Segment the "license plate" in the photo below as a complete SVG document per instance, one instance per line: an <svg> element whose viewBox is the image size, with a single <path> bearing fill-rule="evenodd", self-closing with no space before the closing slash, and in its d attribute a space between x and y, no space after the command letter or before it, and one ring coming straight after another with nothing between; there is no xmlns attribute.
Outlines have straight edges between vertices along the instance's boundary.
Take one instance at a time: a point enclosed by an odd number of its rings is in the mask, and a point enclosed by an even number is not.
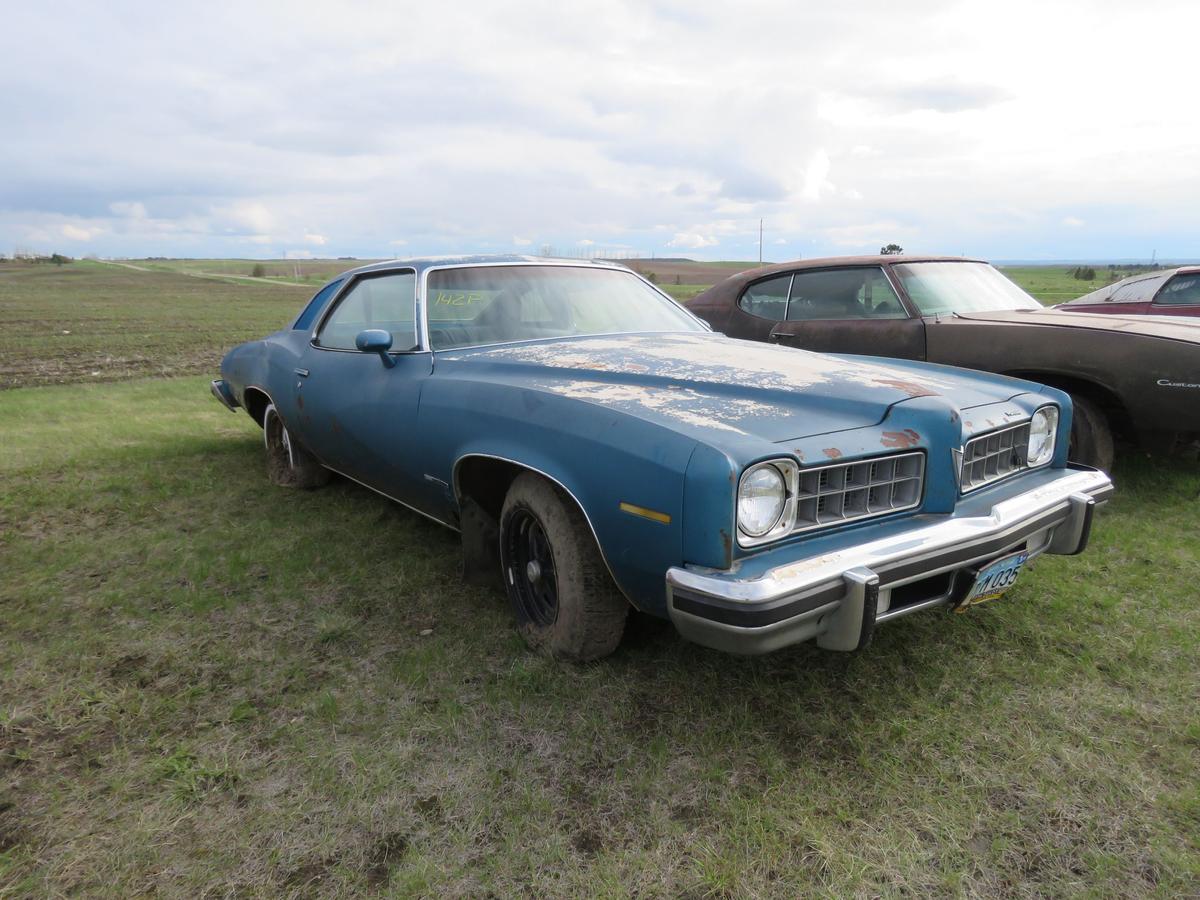
<svg viewBox="0 0 1200 900"><path fill-rule="evenodd" d="M956 607L956 611L961 612L974 605L999 598L1014 584L1028 558L1027 551L1019 551L994 561L978 571L974 583L962 602Z"/></svg>

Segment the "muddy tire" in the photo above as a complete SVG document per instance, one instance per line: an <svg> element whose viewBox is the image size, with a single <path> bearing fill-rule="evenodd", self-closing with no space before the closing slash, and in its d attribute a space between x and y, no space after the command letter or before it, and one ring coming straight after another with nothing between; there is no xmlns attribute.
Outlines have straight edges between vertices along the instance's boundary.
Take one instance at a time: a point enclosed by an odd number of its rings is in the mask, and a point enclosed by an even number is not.
<svg viewBox="0 0 1200 900"><path fill-rule="evenodd" d="M1071 395L1074 407L1070 439L1069 459L1107 472L1111 471L1114 459L1114 440L1107 416L1091 399L1077 395Z"/></svg>
<svg viewBox="0 0 1200 900"><path fill-rule="evenodd" d="M268 478L276 485L309 489L322 486L329 481L331 473L318 463L316 459L291 436L273 404L269 404L263 414L263 435L267 458Z"/></svg>
<svg viewBox="0 0 1200 900"><path fill-rule="evenodd" d="M610 576L586 520L572 499L549 481L531 472L518 475L507 493L500 519L500 555L506 590L517 621L518 630L531 648L561 659L576 661L596 660L613 652L620 642L629 606Z"/></svg>

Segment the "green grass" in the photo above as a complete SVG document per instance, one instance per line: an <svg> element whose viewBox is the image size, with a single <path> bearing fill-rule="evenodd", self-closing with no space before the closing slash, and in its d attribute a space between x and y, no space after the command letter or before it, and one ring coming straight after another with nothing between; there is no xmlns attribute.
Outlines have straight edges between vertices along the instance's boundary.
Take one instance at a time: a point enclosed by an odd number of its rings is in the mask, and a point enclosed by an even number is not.
<svg viewBox="0 0 1200 900"><path fill-rule="evenodd" d="M36 266L0 263L0 388L37 384L85 381L108 381L142 375L178 375L214 371L223 354L234 345L287 326L313 292L307 287L233 282L150 271L138 271L114 264L80 261L64 266Z"/></svg>
<svg viewBox="0 0 1200 900"><path fill-rule="evenodd" d="M1104 266L1095 266L1096 278L1091 281L1076 279L1072 274L1075 268L1071 266L1019 266L1003 267L1002 271L1009 277L1033 296L1047 305L1055 305L1080 296L1110 283L1110 276L1116 276L1111 280L1118 280L1134 273L1128 270L1112 272Z"/></svg>
<svg viewBox="0 0 1200 900"><path fill-rule="evenodd" d="M931 612L883 626L865 654L839 655L804 646L761 659L736 659L684 643L665 625L636 618L618 654L596 665L566 666L530 654L518 639L500 591L461 585L455 535L341 479L314 493L273 488L265 478L259 430L208 397L206 376L22 388L0 393L0 898L55 894L215 896L264 894L774 896L1184 896L1200 885L1200 726L1197 722L1200 471L1192 464L1126 457L1116 471L1119 495L1099 517L1088 554L1040 559L1009 598L961 616ZM238 287L226 302L227 329L251 329L270 309L269 288ZM154 305L137 283L193 313L184 275L130 284L132 319ZM42 295L45 322L97 291L90 279Z"/></svg>

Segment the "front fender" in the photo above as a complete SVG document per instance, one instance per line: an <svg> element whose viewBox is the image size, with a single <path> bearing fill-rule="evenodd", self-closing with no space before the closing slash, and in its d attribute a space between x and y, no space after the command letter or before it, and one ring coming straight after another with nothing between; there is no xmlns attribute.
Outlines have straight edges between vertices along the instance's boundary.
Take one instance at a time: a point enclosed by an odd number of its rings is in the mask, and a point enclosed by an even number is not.
<svg viewBox="0 0 1200 900"><path fill-rule="evenodd" d="M448 485L456 486L459 467L472 456L502 460L543 475L566 491L582 509L616 584L637 608L666 615L664 572L683 561L684 476L697 442L669 429L603 406L500 385L458 383L431 385L422 398L419 429L427 440L429 471ZM638 509L660 514L655 519L639 513Z"/></svg>

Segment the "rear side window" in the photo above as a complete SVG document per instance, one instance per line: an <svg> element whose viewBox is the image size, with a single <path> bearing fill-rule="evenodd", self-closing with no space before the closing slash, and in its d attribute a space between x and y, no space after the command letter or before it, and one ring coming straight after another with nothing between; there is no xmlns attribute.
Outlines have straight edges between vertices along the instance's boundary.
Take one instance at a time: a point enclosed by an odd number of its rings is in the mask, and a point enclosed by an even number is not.
<svg viewBox="0 0 1200 900"><path fill-rule="evenodd" d="M318 346L329 349L357 350L355 338L362 330L379 329L391 332L393 351L408 351L417 345L415 322L415 272L409 271L364 277L355 282L326 319L317 337Z"/></svg>
<svg viewBox="0 0 1200 900"><path fill-rule="evenodd" d="M292 327L296 330L310 330L324 305L341 285L342 281L338 280L321 289L310 301Z"/></svg>
<svg viewBox="0 0 1200 900"><path fill-rule="evenodd" d="M739 301L739 306L746 312L758 317L778 321L785 319L789 287L792 279L790 273L777 277L754 283L744 292Z"/></svg>
<svg viewBox="0 0 1200 900"><path fill-rule="evenodd" d="M1155 304L1170 305L1195 305L1200 304L1200 273L1178 275L1166 284L1155 299Z"/></svg>
<svg viewBox="0 0 1200 900"><path fill-rule="evenodd" d="M905 309L881 268L857 268L804 272L797 272L793 281L787 311L787 319L792 320L867 319L877 318L892 319L908 317Z"/></svg>
<svg viewBox="0 0 1200 900"><path fill-rule="evenodd" d="M1167 275L1158 276L1135 280L1115 287L1110 296L1110 300L1114 302L1149 302L1166 279Z"/></svg>

